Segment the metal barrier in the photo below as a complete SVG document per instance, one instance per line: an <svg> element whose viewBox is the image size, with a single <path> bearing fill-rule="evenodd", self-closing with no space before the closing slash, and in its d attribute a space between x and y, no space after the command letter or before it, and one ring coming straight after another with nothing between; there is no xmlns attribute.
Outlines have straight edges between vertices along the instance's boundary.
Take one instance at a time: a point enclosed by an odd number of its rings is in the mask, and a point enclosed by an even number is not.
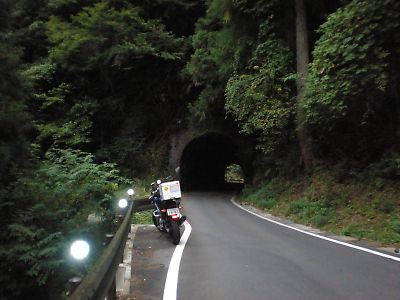
<svg viewBox="0 0 400 300"><path fill-rule="evenodd" d="M70 296L69 299L74 300L87 300L91 299L100 300L104 299L111 300L116 299L116 273L119 265L122 260L125 246L131 226L131 215L133 211L141 211L150 209L154 206L150 204L148 199L141 199L139 200L130 201L129 205L124 218L118 230L95 266Z"/></svg>

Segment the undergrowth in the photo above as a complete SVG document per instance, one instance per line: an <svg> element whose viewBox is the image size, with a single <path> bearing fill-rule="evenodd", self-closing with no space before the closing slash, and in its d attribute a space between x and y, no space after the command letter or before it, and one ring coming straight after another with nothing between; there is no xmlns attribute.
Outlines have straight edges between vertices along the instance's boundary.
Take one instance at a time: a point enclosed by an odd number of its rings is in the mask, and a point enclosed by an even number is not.
<svg viewBox="0 0 400 300"><path fill-rule="evenodd" d="M152 210L148 210L144 211L138 212L133 213L132 218L132 223L135 224L152 224Z"/></svg>
<svg viewBox="0 0 400 300"><path fill-rule="evenodd" d="M288 218L299 223L319 228L336 234L340 234L361 239L366 239L379 242L386 245L400 246L400 189L392 182L386 181L381 178L367 181L355 179L346 181L338 180L333 173L320 171L312 176L305 177L292 181L281 179L274 179L257 187L246 187L243 192L241 200L262 209L268 210L272 214Z"/></svg>

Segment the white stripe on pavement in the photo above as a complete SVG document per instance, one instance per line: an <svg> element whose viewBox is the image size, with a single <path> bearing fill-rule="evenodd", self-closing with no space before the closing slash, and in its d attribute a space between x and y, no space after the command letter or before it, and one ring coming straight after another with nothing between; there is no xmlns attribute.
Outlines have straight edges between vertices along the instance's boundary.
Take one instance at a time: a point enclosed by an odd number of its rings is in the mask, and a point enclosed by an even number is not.
<svg viewBox="0 0 400 300"><path fill-rule="evenodd" d="M386 254L366 248L340 241L327 237L319 235L299 229L279 222L257 214L245 208L238 204L231 197L231 201L234 205L243 210L260 218L278 225L297 231L308 235L328 241L345 246L352 248L372 254L397 261L400 262L400 257L396 257L391 255Z"/></svg>
<svg viewBox="0 0 400 300"><path fill-rule="evenodd" d="M177 296L177 288L179 271L180 263L184 248L192 230L190 223L186 221L184 222L185 230L180 240L180 243L176 247L172 256L169 266L166 279L163 297L163 300L176 300Z"/></svg>

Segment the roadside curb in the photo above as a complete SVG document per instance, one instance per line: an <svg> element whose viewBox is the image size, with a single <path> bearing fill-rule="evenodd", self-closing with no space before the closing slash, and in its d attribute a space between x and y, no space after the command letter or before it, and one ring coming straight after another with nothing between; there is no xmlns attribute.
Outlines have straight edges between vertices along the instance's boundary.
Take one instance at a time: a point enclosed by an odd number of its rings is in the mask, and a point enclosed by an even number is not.
<svg viewBox="0 0 400 300"><path fill-rule="evenodd" d="M133 242L138 226L131 223L131 228L127 241L125 245L123 256L123 262L119 264L118 269L116 275L116 285L117 299L125 296L129 295L130 291L131 269L132 252L133 246Z"/></svg>
<svg viewBox="0 0 400 300"><path fill-rule="evenodd" d="M133 249L134 245L133 246L133 241L136 235L136 233L139 227L144 227L153 226L155 225L139 224L131 224L131 230L129 234L128 233L128 238L124 248L123 261L119 265L118 269L116 273L116 285L117 299L125 299L125 297L128 297L131 291L131 281Z"/></svg>

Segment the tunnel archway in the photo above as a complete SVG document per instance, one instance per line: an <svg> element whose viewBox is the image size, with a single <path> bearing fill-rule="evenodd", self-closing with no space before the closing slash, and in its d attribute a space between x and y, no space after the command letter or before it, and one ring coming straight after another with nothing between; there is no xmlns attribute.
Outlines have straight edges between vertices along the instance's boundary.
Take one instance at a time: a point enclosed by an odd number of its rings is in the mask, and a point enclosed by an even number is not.
<svg viewBox="0 0 400 300"><path fill-rule="evenodd" d="M187 191L190 190L201 190L220 189L225 187L225 173L227 166L234 164L244 167L239 147L235 143L231 138L221 134L209 133L194 139L184 148L181 158L180 167L180 177L182 188Z"/></svg>

